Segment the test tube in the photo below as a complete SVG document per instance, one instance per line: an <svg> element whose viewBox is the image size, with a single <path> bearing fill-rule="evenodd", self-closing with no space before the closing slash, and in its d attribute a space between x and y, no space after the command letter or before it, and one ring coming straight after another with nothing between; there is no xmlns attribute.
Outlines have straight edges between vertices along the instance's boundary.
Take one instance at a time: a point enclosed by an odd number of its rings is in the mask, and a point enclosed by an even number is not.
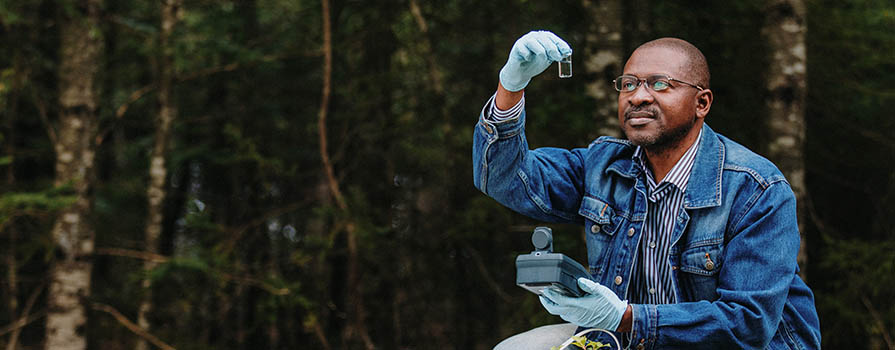
<svg viewBox="0 0 895 350"><path fill-rule="evenodd" d="M572 58L571 54L563 57L558 63L559 77L562 78L568 78L572 77Z"/></svg>

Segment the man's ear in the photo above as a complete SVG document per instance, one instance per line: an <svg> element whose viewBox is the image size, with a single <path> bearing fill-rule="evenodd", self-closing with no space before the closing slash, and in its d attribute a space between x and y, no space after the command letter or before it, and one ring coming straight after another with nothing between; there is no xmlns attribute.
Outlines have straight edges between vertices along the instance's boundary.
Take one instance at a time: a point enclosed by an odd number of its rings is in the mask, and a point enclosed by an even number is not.
<svg viewBox="0 0 895 350"><path fill-rule="evenodd" d="M697 93L695 98L696 110L696 116L699 118L703 118L709 113L713 100L713 92L709 89L703 89Z"/></svg>

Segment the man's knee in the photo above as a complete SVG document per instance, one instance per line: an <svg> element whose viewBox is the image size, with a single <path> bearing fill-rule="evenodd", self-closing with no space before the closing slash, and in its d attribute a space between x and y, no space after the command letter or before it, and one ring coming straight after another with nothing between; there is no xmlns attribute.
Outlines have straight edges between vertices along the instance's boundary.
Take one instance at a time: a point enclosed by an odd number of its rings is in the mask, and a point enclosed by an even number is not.
<svg viewBox="0 0 895 350"><path fill-rule="evenodd" d="M493 350L550 350L552 347L560 345L574 334L577 327L570 323L543 326L533 329L526 332L515 335L504 340L495 346Z"/></svg>

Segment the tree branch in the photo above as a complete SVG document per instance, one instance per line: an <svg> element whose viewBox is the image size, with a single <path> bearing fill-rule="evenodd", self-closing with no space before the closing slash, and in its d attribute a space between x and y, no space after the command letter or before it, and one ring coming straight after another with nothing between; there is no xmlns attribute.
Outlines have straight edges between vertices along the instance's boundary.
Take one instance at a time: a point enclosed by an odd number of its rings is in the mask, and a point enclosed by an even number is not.
<svg viewBox="0 0 895 350"><path fill-rule="evenodd" d="M29 323L45 315L45 310L34 315L28 316L32 308L45 285L46 284L41 284L30 294L28 299L22 312L22 316L17 323L21 325L12 330L13 331L7 344L7 350L15 350L17 346L21 329Z"/></svg>
<svg viewBox="0 0 895 350"><path fill-rule="evenodd" d="M124 257L128 257L146 261L150 261L158 263L163 263L167 262L171 259L166 256L154 253L143 251L120 248L97 248L94 254L100 255L104 255Z"/></svg>
<svg viewBox="0 0 895 350"><path fill-rule="evenodd" d="M56 146L58 138L55 129L49 120L46 106L37 94L36 89L31 88L31 94L38 112L38 115L41 121L44 125L49 138L54 147Z"/></svg>
<svg viewBox="0 0 895 350"><path fill-rule="evenodd" d="M16 331L21 328L47 315L45 309L37 312L31 315L25 316L27 317L22 317L10 324L1 329L0 330L0 337L8 333Z"/></svg>
<svg viewBox="0 0 895 350"><path fill-rule="evenodd" d="M887 345L888 349L895 349L895 344L886 328L885 324L879 314L879 313L868 298L863 294L860 299L870 314L877 326L879 328L883 338Z"/></svg>
<svg viewBox="0 0 895 350"><path fill-rule="evenodd" d="M321 91L321 100L318 113L318 132L320 148L320 154L329 188L332 195L336 201L339 208L345 211L348 207L339 187L330 158L328 150L327 129L326 122L331 91L332 63L331 26L329 12L329 4L328 0L322 0L323 22L323 51L324 55L323 70L323 79Z"/></svg>
<svg viewBox="0 0 895 350"><path fill-rule="evenodd" d="M488 286L503 300L510 303L513 299L508 295L492 277L487 269L487 268L478 252L473 249L468 244L464 243L463 245L464 249L472 258L478 270L482 277L487 283Z"/></svg>
<svg viewBox="0 0 895 350"><path fill-rule="evenodd" d="M245 224L240 226L228 229L231 233L225 242L221 244L219 251L228 254L235 246L237 241L242 238L246 231L251 228L265 223L272 218L291 212L310 202L310 198L306 198L303 200L277 208L273 208L268 212Z"/></svg>
<svg viewBox="0 0 895 350"><path fill-rule="evenodd" d="M111 315L121 324L137 335L150 342L161 349L168 350L176 350L175 348L162 341L157 337L151 334L128 319L114 308L108 305L94 302L92 305L92 309L105 312Z"/></svg>
<svg viewBox="0 0 895 350"><path fill-rule="evenodd" d="M181 83L219 73L234 71L242 67L249 66L265 62L269 62L298 55L296 54L281 54L279 55L266 55L257 60L243 63L235 62L224 65L206 68L184 75L174 78L175 82ZM132 104L136 102L149 93L152 92L158 88L158 84L154 83L142 87L136 90L129 95L128 99L117 108L115 114L116 120L121 120ZM115 127L115 125L110 125L96 136L96 144L101 144L105 138ZM312 52L310 53L301 53L302 56L317 55Z"/></svg>
<svg viewBox="0 0 895 350"><path fill-rule="evenodd" d="M149 252L120 248L97 248L94 254L103 255L125 257L133 258L141 260L152 261L158 263L165 263L171 261L170 257L165 256ZM267 291L272 294L277 295L285 295L291 292L288 288L280 288L252 277L240 276L224 272L217 269L209 269L210 273L218 274L227 280L236 282L240 284L255 286Z"/></svg>
<svg viewBox="0 0 895 350"><path fill-rule="evenodd" d="M421 44L423 53L426 58L429 70L430 80L435 93L441 96L444 94L444 86L442 77L443 75L437 62L428 32L428 25L416 0L410 0L410 10L424 39ZM445 109L445 115L443 116L447 117Z"/></svg>

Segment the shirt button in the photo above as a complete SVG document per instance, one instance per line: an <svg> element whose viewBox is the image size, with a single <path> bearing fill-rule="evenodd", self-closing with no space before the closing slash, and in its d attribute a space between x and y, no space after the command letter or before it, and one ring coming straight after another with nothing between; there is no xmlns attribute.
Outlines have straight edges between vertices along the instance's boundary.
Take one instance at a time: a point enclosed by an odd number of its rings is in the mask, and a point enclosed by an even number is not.
<svg viewBox="0 0 895 350"><path fill-rule="evenodd" d="M656 292L655 288L649 288L649 293L651 294L655 294Z"/></svg>
<svg viewBox="0 0 895 350"><path fill-rule="evenodd" d="M622 284L623 280L621 276L616 276L614 280L615 284L618 285Z"/></svg>
<svg viewBox="0 0 895 350"><path fill-rule="evenodd" d="M633 227L628 229L628 235L629 237L634 235L635 231Z"/></svg>
<svg viewBox="0 0 895 350"><path fill-rule="evenodd" d="M591 232L594 233L598 233L601 227L600 226L600 225L595 224L591 226Z"/></svg>
<svg viewBox="0 0 895 350"><path fill-rule="evenodd" d="M654 242L650 242L649 245L650 248L654 248L656 247L656 243L653 241Z"/></svg>

